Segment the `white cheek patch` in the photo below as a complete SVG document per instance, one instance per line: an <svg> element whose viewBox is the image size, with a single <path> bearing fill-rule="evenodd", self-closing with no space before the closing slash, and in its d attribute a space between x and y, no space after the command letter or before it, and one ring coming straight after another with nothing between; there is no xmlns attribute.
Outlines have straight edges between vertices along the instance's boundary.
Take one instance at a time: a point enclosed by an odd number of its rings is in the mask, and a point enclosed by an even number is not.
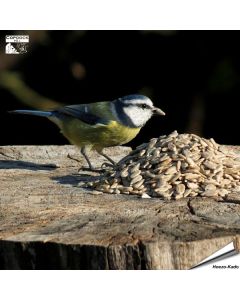
<svg viewBox="0 0 240 300"><path fill-rule="evenodd" d="M132 122L136 127L140 127L144 126L147 121L151 118L152 114L151 110L145 110L140 108L136 106L129 106L123 108L124 113L129 117Z"/></svg>

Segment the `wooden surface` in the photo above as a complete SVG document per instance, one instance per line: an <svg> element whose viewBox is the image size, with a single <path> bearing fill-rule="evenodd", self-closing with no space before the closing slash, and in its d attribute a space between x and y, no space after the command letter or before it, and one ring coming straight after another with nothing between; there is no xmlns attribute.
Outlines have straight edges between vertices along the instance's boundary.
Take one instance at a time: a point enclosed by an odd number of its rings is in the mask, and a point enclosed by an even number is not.
<svg viewBox="0 0 240 300"><path fill-rule="evenodd" d="M5 269L188 269L233 240L239 246L240 228L240 195L232 194L225 199L200 198L188 199L182 199L178 201L165 201L161 199L141 199L135 196L105 194L101 195L93 195L90 191L77 186L83 181L88 181L92 179L92 174L85 172L77 172L83 161L76 148L72 146L1 146L0 152L0 268ZM107 153L117 161L129 152L129 148L123 147L108 149ZM99 167L103 162L102 158L93 153L91 158ZM68 157L68 153L72 157L80 160L80 163Z"/></svg>

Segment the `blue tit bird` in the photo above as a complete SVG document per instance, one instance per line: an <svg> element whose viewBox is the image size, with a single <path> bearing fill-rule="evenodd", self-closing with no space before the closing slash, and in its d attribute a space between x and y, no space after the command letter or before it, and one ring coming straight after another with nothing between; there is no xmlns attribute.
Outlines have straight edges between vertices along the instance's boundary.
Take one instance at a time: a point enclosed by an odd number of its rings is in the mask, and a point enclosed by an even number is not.
<svg viewBox="0 0 240 300"><path fill-rule="evenodd" d="M145 96L136 94L122 97L110 102L99 102L87 104L83 104L66 106L50 111L20 110L11 111L11 113L32 115L46 117L53 122L59 127L62 134L68 139L70 143L79 147L82 154L86 160L90 169L94 170L86 151L91 149L96 151L103 156L113 164L115 162L103 152L103 148L126 144L136 137L140 130L153 115L153 114L164 115L166 114L160 109L155 107L150 99Z"/></svg>

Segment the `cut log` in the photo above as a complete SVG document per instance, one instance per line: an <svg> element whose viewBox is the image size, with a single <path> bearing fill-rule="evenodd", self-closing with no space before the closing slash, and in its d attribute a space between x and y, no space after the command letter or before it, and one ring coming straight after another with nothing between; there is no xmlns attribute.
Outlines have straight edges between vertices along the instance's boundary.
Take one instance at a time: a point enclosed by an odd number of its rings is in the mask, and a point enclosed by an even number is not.
<svg viewBox="0 0 240 300"><path fill-rule="evenodd" d="M176 201L166 201L160 198L142 199L136 196L103 194L99 195L92 194L90 190L81 188L78 183L91 180L96 174L77 170L85 163L75 146L1 146L0 152L0 269L189 269L222 247L234 240L234 244L239 250L240 238L240 194L230 194L225 199L201 198L189 198ZM131 148L123 147L109 148L106 153L117 161L129 152ZM94 165L100 166L105 161L93 152L90 157ZM240 147L235 149L240 153Z"/></svg>

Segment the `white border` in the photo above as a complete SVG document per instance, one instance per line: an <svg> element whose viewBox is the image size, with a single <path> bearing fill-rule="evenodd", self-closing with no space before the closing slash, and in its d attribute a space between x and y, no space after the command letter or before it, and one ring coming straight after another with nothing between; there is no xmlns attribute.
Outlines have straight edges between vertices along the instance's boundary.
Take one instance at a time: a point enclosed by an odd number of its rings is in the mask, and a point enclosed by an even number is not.
<svg viewBox="0 0 240 300"><path fill-rule="evenodd" d="M12 0L1 3L0 29L11 30L50 29L63 29L67 30L88 29L121 29L148 30L159 29L163 30L190 29L240 29L240 23L239 12L240 2L236 0L179 0L87 0L83 1L79 0L57 1L42 0L37 2L30 0Z"/></svg>
<svg viewBox="0 0 240 300"><path fill-rule="evenodd" d="M206 299L227 299L236 298L238 293L239 275L239 271L226 272L221 270L216 270L216 272L186 271L84 271L10 271L4 271L0 272L1 288L1 299L22 299L26 300L31 299L37 300L50 299L102 299L106 300L125 299L145 299L187 299L201 300ZM232 276L228 276L232 273Z"/></svg>
<svg viewBox="0 0 240 300"><path fill-rule="evenodd" d="M24 0L1 2L0 30L28 30L45 29L49 30L59 29L72 30L83 29L87 30L94 29L117 29L152 30L159 29L163 30L198 29L240 29L239 1L233 0L224 1L198 0L136 0L99 0L75 1L71 0L65 1L54 1L44 0L38 1ZM112 271L101 272L89 271L11 271L0 271L1 299L72 299L77 297L81 299L162 299L182 299L181 295L186 299L224 299L236 298L239 281L239 273L232 271L217 270L213 272L189 271Z"/></svg>

